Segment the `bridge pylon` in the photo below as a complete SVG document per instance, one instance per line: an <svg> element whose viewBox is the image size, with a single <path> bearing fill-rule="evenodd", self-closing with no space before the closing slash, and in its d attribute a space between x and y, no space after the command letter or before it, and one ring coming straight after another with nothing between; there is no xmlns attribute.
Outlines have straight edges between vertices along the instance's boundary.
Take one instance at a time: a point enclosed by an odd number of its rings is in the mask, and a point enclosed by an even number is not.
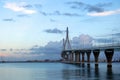
<svg viewBox="0 0 120 80"><path fill-rule="evenodd" d="M71 50L72 49L69 38L69 31L67 26L66 33L66 39L64 40L63 38L63 50L69 50L70 49Z"/></svg>

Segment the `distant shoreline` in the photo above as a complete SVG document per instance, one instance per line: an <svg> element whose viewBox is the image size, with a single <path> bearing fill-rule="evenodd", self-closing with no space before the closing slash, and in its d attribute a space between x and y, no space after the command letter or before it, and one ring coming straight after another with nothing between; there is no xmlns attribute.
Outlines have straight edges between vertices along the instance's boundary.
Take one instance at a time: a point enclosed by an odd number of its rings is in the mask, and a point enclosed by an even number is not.
<svg viewBox="0 0 120 80"><path fill-rule="evenodd" d="M59 62L64 63L60 60L53 61L55 60L51 61L0 61L0 63L57 63ZM111 63L120 63L120 61L114 61ZM107 63L105 62L100 62L102 61L98 62L98 64L101 63ZM94 63L92 60L90 63ZM87 63L86 61L85 63Z"/></svg>

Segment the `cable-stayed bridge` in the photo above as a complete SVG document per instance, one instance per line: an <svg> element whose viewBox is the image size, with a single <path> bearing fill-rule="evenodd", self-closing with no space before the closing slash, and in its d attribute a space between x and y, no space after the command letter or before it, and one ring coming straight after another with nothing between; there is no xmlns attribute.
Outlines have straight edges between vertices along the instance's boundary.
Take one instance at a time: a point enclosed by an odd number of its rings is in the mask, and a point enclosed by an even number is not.
<svg viewBox="0 0 120 80"><path fill-rule="evenodd" d="M107 67L112 67L112 63L111 65L112 61L112 58L114 54L114 52L115 50L120 51L120 44L119 43L113 44L108 44L100 46L96 46L85 48L76 49L72 49L69 38L69 31L67 26L66 33L66 39L63 39L63 50L61 54L62 58L63 58L63 62L65 63L76 64L80 64L80 63L84 64L85 60L84 57L85 59L85 53L87 56L87 64L90 65L90 57L91 53L93 53L95 61L95 65L97 68L98 64L98 61L99 55L101 51L104 51L104 53L106 57L107 63Z"/></svg>

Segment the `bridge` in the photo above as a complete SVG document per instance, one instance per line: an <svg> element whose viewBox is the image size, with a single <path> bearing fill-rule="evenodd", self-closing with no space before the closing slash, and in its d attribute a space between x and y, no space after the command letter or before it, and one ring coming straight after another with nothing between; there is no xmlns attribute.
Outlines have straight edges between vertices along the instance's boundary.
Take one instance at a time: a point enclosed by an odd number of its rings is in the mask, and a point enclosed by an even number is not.
<svg viewBox="0 0 120 80"><path fill-rule="evenodd" d="M112 60L115 50L120 51L120 44L112 45L97 46L92 47L88 48L73 49L72 50L69 38L69 31L67 27L66 34L66 39L63 39L63 49L61 53L61 57L62 57L64 63L75 64L82 64L84 67L85 59L85 55L86 53L87 60L87 64L89 67L90 63L90 57L92 52L94 56L95 67L98 67L99 57L100 52L103 51L104 51L105 57L106 55L107 67L110 68L112 67ZM68 47L66 50L66 45Z"/></svg>

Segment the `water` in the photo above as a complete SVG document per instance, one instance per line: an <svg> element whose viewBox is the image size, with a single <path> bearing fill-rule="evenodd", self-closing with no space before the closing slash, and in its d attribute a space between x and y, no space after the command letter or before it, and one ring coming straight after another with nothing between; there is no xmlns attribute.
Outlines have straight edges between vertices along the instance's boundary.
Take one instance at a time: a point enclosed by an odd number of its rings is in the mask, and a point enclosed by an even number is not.
<svg viewBox="0 0 120 80"><path fill-rule="evenodd" d="M84 67L80 66L70 65L71 64L55 63L1 63L0 66L0 80L120 80L120 63L113 63L113 67L111 69L107 69L107 64L105 63L101 63L99 64L99 68L95 68L94 65L94 63L91 63L90 67L88 69L86 63Z"/></svg>

